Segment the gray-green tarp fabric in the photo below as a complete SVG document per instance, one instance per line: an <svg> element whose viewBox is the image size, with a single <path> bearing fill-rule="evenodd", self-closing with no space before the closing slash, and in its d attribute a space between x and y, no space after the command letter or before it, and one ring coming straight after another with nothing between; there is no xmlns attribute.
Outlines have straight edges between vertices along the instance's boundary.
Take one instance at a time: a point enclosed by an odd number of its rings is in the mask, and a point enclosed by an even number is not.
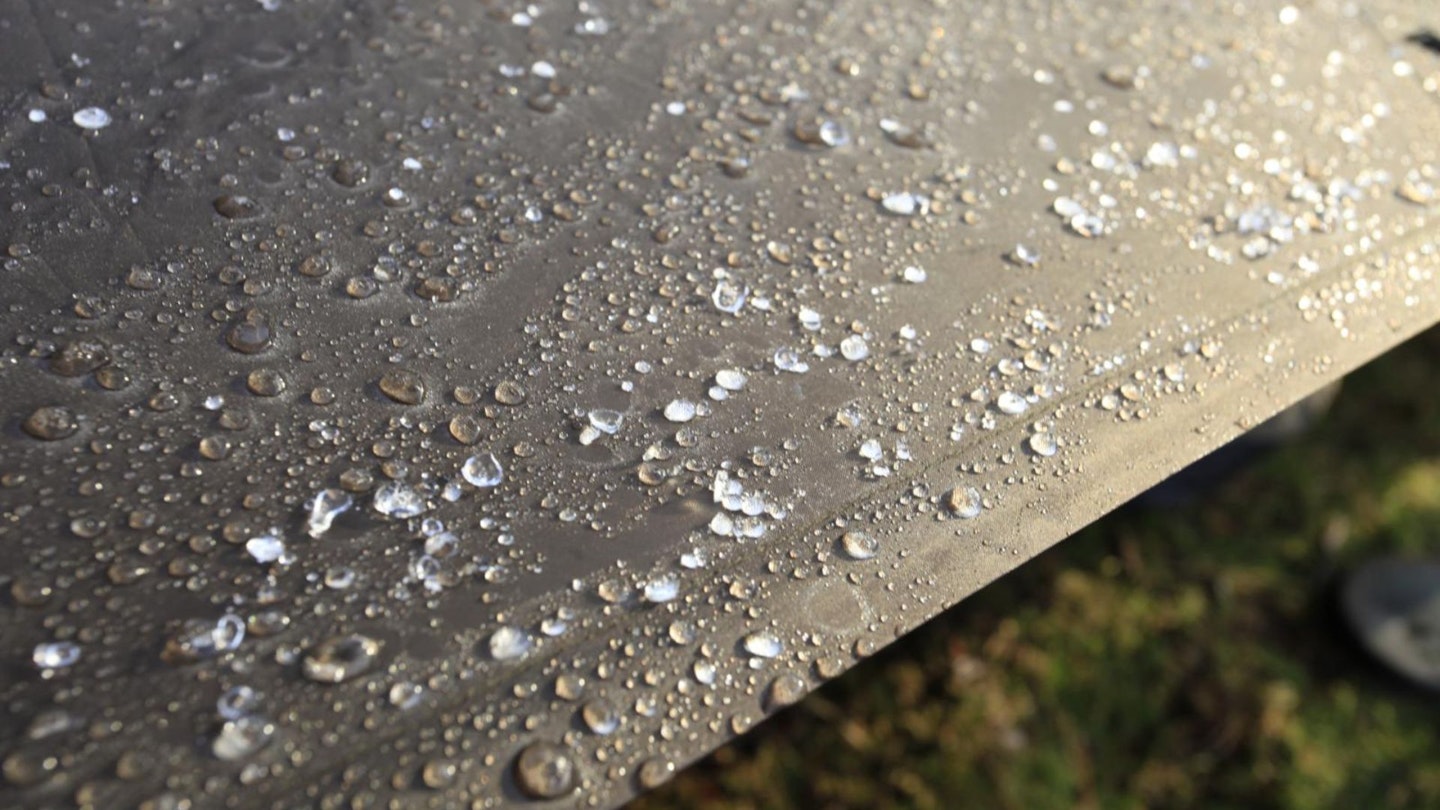
<svg viewBox="0 0 1440 810"><path fill-rule="evenodd" d="M1440 318L1435 178L1440 154L1440 56L1416 39L1426 4L1315 2L795 2L343 2L339 0L0 0L0 419L0 755L4 806L154 807L616 805L1203 453Z"/></svg>

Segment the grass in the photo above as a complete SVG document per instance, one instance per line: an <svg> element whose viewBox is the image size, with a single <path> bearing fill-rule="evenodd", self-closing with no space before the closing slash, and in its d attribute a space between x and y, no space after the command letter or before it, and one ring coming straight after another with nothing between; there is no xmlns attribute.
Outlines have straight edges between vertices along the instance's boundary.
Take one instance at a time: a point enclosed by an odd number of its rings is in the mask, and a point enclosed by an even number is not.
<svg viewBox="0 0 1440 810"><path fill-rule="evenodd" d="M1022 567L637 802L635 808L1105 808L1440 808L1440 699L1405 685L1380 670L1349 640L1331 606L1331 590L1340 572L1376 555L1440 553L1440 396L1440 331L1434 329L1352 375L1328 416L1308 437L1263 457L1190 506L1161 510L1129 505Z"/></svg>

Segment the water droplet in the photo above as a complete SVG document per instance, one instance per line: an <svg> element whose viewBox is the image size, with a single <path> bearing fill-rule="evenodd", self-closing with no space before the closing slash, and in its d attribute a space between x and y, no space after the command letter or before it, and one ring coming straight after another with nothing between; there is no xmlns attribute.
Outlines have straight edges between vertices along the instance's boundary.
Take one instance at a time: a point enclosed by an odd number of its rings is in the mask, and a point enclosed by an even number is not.
<svg viewBox="0 0 1440 810"><path fill-rule="evenodd" d="M425 692L424 687L417 683L406 681L394 683L390 689L387 696L391 705L402 710L412 709L419 705L423 699Z"/></svg>
<svg viewBox="0 0 1440 810"><path fill-rule="evenodd" d="M879 126L892 143L905 148L918 149L932 147L933 143L930 137L923 129L907 125L893 119L886 118L879 121Z"/></svg>
<svg viewBox="0 0 1440 810"><path fill-rule="evenodd" d="M254 395L268 398L278 396L286 390L288 384L283 375L274 369L257 369L247 374L246 383L247 389Z"/></svg>
<svg viewBox="0 0 1440 810"><path fill-rule="evenodd" d="M792 131L796 138L807 145L835 148L847 145L851 142L851 135L844 125L832 119L802 119L796 123ZM804 93L797 88L796 92L803 97Z"/></svg>
<svg viewBox="0 0 1440 810"><path fill-rule="evenodd" d="M81 655L81 649L78 644L66 641L40 643L36 645L32 653L32 662L39 669L61 669L70 667L78 661Z"/></svg>
<svg viewBox="0 0 1440 810"><path fill-rule="evenodd" d="M362 674L372 667L382 646L378 640L358 634L331 637L314 646L305 656L302 662L302 675L313 681L330 684L338 684Z"/></svg>
<svg viewBox="0 0 1440 810"><path fill-rule="evenodd" d="M734 392L742 390L745 386L748 380L748 376L743 372L737 369L723 369L715 373L715 378L716 384L727 391Z"/></svg>
<svg viewBox="0 0 1440 810"><path fill-rule="evenodd" d="M389 517L402 519L416 516L426 511L425 499L417 492L399 481L392 481L383 485L375 492L372 504L375 510Z"/></svg>
<svg viewBox="0 0 1440 810"><path fill-rule="evenodd" d="M771 682L766 695L766 704L768 709L773 710L796 703L805 695L807 685L803 677L793 672L787 672L778 676Z"/></svg>
<svg viewBox="0 0 1440 810"><path fill-rule="evenodd" d="M246 354L255 354L263 351L271 345L272 334L267 317L259 309L251 308L246 310L242 318L233 325L226 336L227 344L236 351Z"/></svg>
<svg viewBox="0 0 1440 810"><path fill-rule="evenodd" d="M979 491L972 487L958 486L945 495L944 503L951 512L962 518L968 519L976 517L980 514L982 507L982 501Z"/></svg>
<svg viewBox="0 0 1440 810"><path fill-rule="evenodd" d="M843 357L852 362L859 361L867 358L870 352L869 347L863 336L857 335L851 335L840 341L840 350Z"/></svg>
<svg viewBox="0 0 1440 810"><path fill-rule="evenodd" d="M683 423L691 421L696 415L696 404L683 398L672 401L665 406L663 414L668 421L676 423Z"/></svg>
<svg viewBox="0 0 1440 810"><path fill-rule="evenodd" d="M1058 450L1058 443L1053 434L1047 431L1042 431L1034 434L1029 438L1028 443L1031 450L1037 455L1044 457L1050 457L1055 455Z"/></svg>
<svg viewBox="0 0 1440 810"><path fill-rule="evenodd" d="M260 695L251 687L244 685L236 685L223 692L217 700L216 707L217 712L222 719L229 720L237 720L248 715L253 714L260 704Z"/></svg>
<svg viewBox="0 0 1440 810"><path fill-rule="evenodd" d="M431 760L424 765L421 771L421 781L426 787L437 790L446 788L453 784L458 774L458 765L450 760Z"/></svg>
<svg viewBox="0 0 1440 810"><path fill-rule="evenodd" d="M620 713L612 702L603 698L597 698L586 702L581 709L581 717L587 728L593 733L600 735L608 735L617 730L620 724Z"/></svg>
<svg viewBox="0 0 1440 810"><path fill-rule="evenodd" d="M799 374L809 372L809 366L793 348L783 347L776 350L773 356L773 361L778 370Z"/></svg>
<svg viewBox="0 0 1440 810"><path fill-rule="evenodd" d="M268 564L278 561L285 555L286 547L282 539L275 534L271 533L250 538L245 545L246 551L258 562L262 564Z"/></svg>
<svg viewBox="0 0 1440 810"><path fill-rule="evenodd" d="M260 205L253 199L243 195L233 195L227 194L216 198L213 202L214 211L228 219L246 219L258 216L261 212Z"/></svg>
<svg viewBox="0 0 1440 810"><path fill-rule="evenodd" d="M1024 397L1013 392L1005 391L1000 394L997 398L996 403L997 408L1003 413L1010 415L1018 415L1024 413L1028 408L1028 404Z"/></svg>
<svg viewBox="0 0 1440 810"><path fill-rule="evenodd" d="M585 678L579 675L567 672L560 675L556 678L554 689L557 697L569 701L579 700L584 695L586 684Z"/></svg>
<svg viewBox="0 0 1440 810"><path fill-rule="evenodd" d="M872 535L863 531L853 530L844 533L840 539L841 546L845 554L854 560L867 560L876 556L879 549L879 541Z"/></svg>
<svg viewBox="0 0 1440 810"><path fill-rule="evenodd" d="M817 311L808 307L802 307L797 314L797 319L801 326L808 331L816 331L822 328L823 324L823 316Z"/></svg>
<svg viewBox="0 0 1440 810"><path fill-rule="evenodd" d="M673 777L676 771L674 763L665 759L653 758L647 760L641 764L637 771L637 780L641 788L650 790L660 786Z"/></svg>
<svg viewBox="0 0 1440 810"><path fill-rule="evenodd" d="M368 181L370 171L368 165L362 161L349 158L342 158L336 162L331 174L332 178L340 185L351 188L356 187Z"/></svg>
<svg viewBox="0 0 1440 810"><path fill-rule="evenodd" d="M589 425L603 434L612 435L619 431L624 421L624 415L618 411L607 409L593 409L587 415Z"/></svg>
<svg viewBox="0 0 1440 810"><path fill-rule="evenodd" d="M72 117L73 122L82 129L95 130L103 129L112 123L112 118L108 112L99 107L90 106L76 111Z"/></svg>
<svg viewBox="0 0 1440 810"><path fill-rule="evenodd" d="M679 591L679 580L674 574L667 574L658 577L645 584L643 588L643 594L646 601L657 604L664 603L674 600L677 596Z"/></svg>
<svg viewBox="0 0 1440 810"><path fill-rule="evenodd" d="M224 723L212 742L211 751L219 759L225 761L234 761L250 757L268 745L274 736L276 729L273 723L263 718L254 716L247 716Z"/></svg>
<svg viewBox="0 0 1440 810"><path fill-rule="evenodd" d="M742 640L742 648L751 655L763 658L773 658L779 655L783 648L783 644L773 632L761 630L748 634Z"/></svg>
<svg viewBox="0 0 1440 810"><path fill-rule="evenodd" d="M76 433L80 425L77 415L69 407L54 405L37 408L22 422L22 429L32 437L46 441L54 441L66 438Z"/></svg>
<svg viewBox="0 0 1440 810"><path fill-rule="evenodd" d="M78 377L92 372L111 362L111 355L108 347L103 343L93 340L80 339L64 343L49 359L49 367L56 374L65 377Z"/></svg>
<svg viewBox="0 0 1440 810"><path fill-rule="evenodd" d="M186 665L236 649L243 640L246 632L246 625L237 615L227 614L217 621L196 618L184 621L172 636L167 640L161 655L162 661L177 666Z"/></svg>
<svg viewBox="0 0 1440 810"><path fill-rule="evenodd" d="M343 490L335 488L327 488L317 493L311 501L306 522L306 531L311 538L319 538L329 530L335 518L352 508L353 502L352 496Z"/></svg>
<svg viewBox="0 0 1440 810"><path fill-rule="evenodd" d="M712 292L711 299L715 307L723 312L733 314L739 312L744 305L750 291L748 286L744 285L729 277L719 279Z"/></svg>
<svg viewBox="0 0 1440 810"><path fill-rule="evenodd" d="M930 202L928 197L909 192L887 194L882 197L880 203L884 210L892 214L909 217L909 216L929 214Z"/></svg>
<svg viewBox="0 0 1440 810"><path fill-rule="evenodd" d="M397 403L407 405L418 405L424 400L427 392L425 384L419 376L413 372L406 369L392 369L383 374L378 381L378 387L385 396Z"/></svg>
<svg viewBox="0 0 1440 810"><path fill-rule="evenodd" d="M518 628L510 626L503 626L494 632L491 636L488 643L489 652L494 659L503 661L517 659L529 653L534 645L534 641L530 634Z"/></svg>
<svg viewBox="0 0 1440 810"><path fill-rule="evenodd" d="M507 406L514 406L524 403L527 393L521 384L512 380L505 380L496 385L494 395L497 402Z"/></svg>
<svg viewBox="0 0 1440 810"><path fill-rule="evenodd" d="M1040 253L1024 244L1017 244L1011 253L1009 257L1013 263L1024 266L1035 266L1040 260Z"/></svg>
<svg viewBox="0 0 1440 810"><path fill-rule="evenodd" d="M461 474L468 483L478 488L492 488L500 484L503 478L503 469L500 463L493 453L483 453L468 457L461 469Z"/></svg>
<svg viewBox="0 0 1440 810"><path fill-rule="evenodd" d="M573 761L565 749L552 743L534 742L522 749L515 761L514 772L517 784L523 792L533 798L546 799L558 798L572 791L576 780L576 769Z"/></svg>

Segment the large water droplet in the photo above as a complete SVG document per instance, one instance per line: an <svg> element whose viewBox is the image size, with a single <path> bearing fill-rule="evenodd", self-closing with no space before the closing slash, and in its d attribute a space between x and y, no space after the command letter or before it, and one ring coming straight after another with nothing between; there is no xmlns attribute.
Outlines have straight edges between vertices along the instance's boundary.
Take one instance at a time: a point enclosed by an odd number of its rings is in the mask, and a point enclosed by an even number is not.
<svg viewBox="0 0 1440 810"><path fill-rule="evenodd" d="M806 693L806 683L803 677L793 672L787 672L778 676L770 685L767 691L766 698L767 708L772 710L787 706L799 701Z"/></svg>
<svg viewBox="0 0 1440 810"><path fill-rule="evenodd" d="M80 425L77 415L68 407L55 405L37 408L22 422L22 429L32 437L46 441L54 441L66 438L76 433Z"/></svg>
<svg viewBox="0 0 1440 810"><path fill-rule="evenodd" d="M664 574L646 583L643 588L643 594L646 601L657 604L673 601L677 596L679 591L679 580L674 574Z"/></svg>
<svg viewBox="0 0 1440 810"><path fill-rule="evenodd" d="M395 402L406 405L419 405L425 398L427 390L422 379L415 373L406 369L392 369L383 374L378 381L378 387L385 396Z"/></svg>
<svg viewBox="0 0 1440 810"><path fill-rule="evenodd" d="M515 761L514 770L517 785L528 795L534 798L546 799L557 798L574 790L576 771L574 763L566 750L552 743L537 742L529 745L520 752Z"/></svg>
<svg viewBox="0 0 1440 810"><path fill-rule="evenodd" d="M840 344L840 352L845 359L852 361L859 361L868 357L870 352L868 345L863 336L857 335L850 335L842 340Z"/></svg>
<svg viewBox="0 0 1440 810"><path fill-rule="evenodd" d="M221 718L227 720L236 720L254 713L260 704L260 695L252 688L245 685L236 685L223 692L217 700L216 709Z"/></svg>
<svg viewBox="0 0 1440 810"><path fill-rule="evenodd" d="M319 643L306 654L302 662L302 674L310 680L330 684L337 684L355 677L367 671L374 663L382 645L378 640L359 634L330 637Z"/></svg>
<svg viewBox="0 0 1440 810"><path fill-rule="evenodd" d="M271 346L272 333L267 317L258 309L252 308L247 310L242 317L234 323L226 336L227 343L233 350L246 354L257 354Z"/></svg>
<svg viewBox="0 0 1440 810"><path fill-rule="evenodd" d="M844 533L840 540L841 547L846 555L855 560L867 560L875 557L879 549L879 541L872 535L863 531L853 530Z"/></svg>
<svg viewBox="0 0 1440 810"><path fill-rule="evenodd" d="M311 538L319 538L329 530L335 518L349 510L353 504L353 497L342 489L328 488L317 493L311 502L306 522L306 531Z"/></svg>
<svg viewBox="0 0 1440 810"><path fill-rule="evenodd" d="M225 761L234 761L250 757L269 744L275 733L275 725L262 717L248 716L225 722L212 742L211 751L219 759Z"/></svg>
<svg viewBox="0 0 1440 810"><path fill-rule="evenodd" d="M691 421L695 417L697 409L695 403L689 400L678 399L672 401L665 406L663 414L668 421L676 423L683 423Z"/></svg>
<svg viewBox="0 0 1440 810"><path fill-rule="evenodd" d="M477 488L491 488L500 484L503 478L503 469L497 458L491 453L481 453L469 457L462 466L461 473L466 481Z"/></svg>
<svg viewBox="0 0 1440 810"><path fill-rule="evenodd" d="M618 432L623 423L624 417L622 413L609 409L593 409L587 415L588 421L591 426L602 433L612 435Z"/></svg>
<svg viewBox="0 0 1440 810"><path fill-rule="evenodd" d="M715 378L716 384L727 391L734 392L742 390L745 386L748 380L748 376L743 372L737 369L723 369L715 373Z"/></svg>
<svg viewBox="0 0 1440 810"><path fill-rule="evenodd" d="M74 642L64 641L57 642L47 642L36 645L32 653L32 663L37 667L43 669L60 669L70 667L78 661L81 655L81 647Z"/></svg>
<svg viewBox="0 0 1440 810"><path fill-rule="evenodd" d="M773 658L780 654L783 648L783 644L775 634L767 630L763 630L748 634L742 640L743 649L751 655L763 658Z"/></svg>
<svg viewBox="0 0 1440 810"><path fill-rule="evenodd" d="M620 712L612 702L603 698L597 698L586 702L581 708L581 717L587 728L592 732L598 735L608 735L614 732L620 725Z"/></svg>
<svg viewBox="0 0 1440 810"><path fill-rule="evenodd" d="M491 636L488 643L488 648L491 656L497 660L515 660L529 653L535 643L531 635L525 631L511 626L503 626L495 631Z"/></svg>
<svg viewBox="0 0 1440 810"><path fill-rule="evenodd" d="M274 533L268 533L260 536L250 538L245 545L246 550L258 563L268 564L278 561L285 555L286 547L282 539Z"/></svg>
<svg viewBox="0 0 1440 810"><path fill-rule="evenodd" d="M73 122L81 128L89 130L97 130L107 127L112 121L110 114L102 108L91 106L76 111L72 117Z"/></svg>
<svg viewBox="0 0 1440 810"><path fill-rule="evenodd" d="M733 314L739 312L744 305L749 293L749 287L729 277L718 280L712 292L711 299L715 307L723 312Z"/></svg>
<svg viewBox="0 0 1440 810"><path fill-rule="evenodd" d="M957 486L946 495L944 501L947 508L957 516L967 519L974 518L980 514L982 507L981 495L974 487Z"/></svg>
<svg viewBox="0 0 1440 810"><path fill-rule="evenodd" d="M391 481L380 487L373 496L373 507L379 512L390 517L402 519L416 516L426 510L426 505L423 497L413 489L398 481Z"/></svg>

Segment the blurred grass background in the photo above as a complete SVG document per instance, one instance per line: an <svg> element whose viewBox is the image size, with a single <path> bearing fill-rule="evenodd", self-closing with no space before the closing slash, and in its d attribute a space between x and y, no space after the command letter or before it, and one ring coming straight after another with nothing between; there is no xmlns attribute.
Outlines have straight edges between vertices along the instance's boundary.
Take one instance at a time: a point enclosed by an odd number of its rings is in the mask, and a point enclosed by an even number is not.
<svg viewBox="0 0 1440 810"><path fill-rule="evenodd" d="M1440 701L1387 675L1349 639L1331 601L1337 575L1371 557L1393 553L1440 554L1440 330L1431 330L1351 375L1329 414L1306 437L1258 459L1188 506L1166 509L1130 504L1007 576L638 801L635 808L1114 808L1440 808Z"/></svg>

